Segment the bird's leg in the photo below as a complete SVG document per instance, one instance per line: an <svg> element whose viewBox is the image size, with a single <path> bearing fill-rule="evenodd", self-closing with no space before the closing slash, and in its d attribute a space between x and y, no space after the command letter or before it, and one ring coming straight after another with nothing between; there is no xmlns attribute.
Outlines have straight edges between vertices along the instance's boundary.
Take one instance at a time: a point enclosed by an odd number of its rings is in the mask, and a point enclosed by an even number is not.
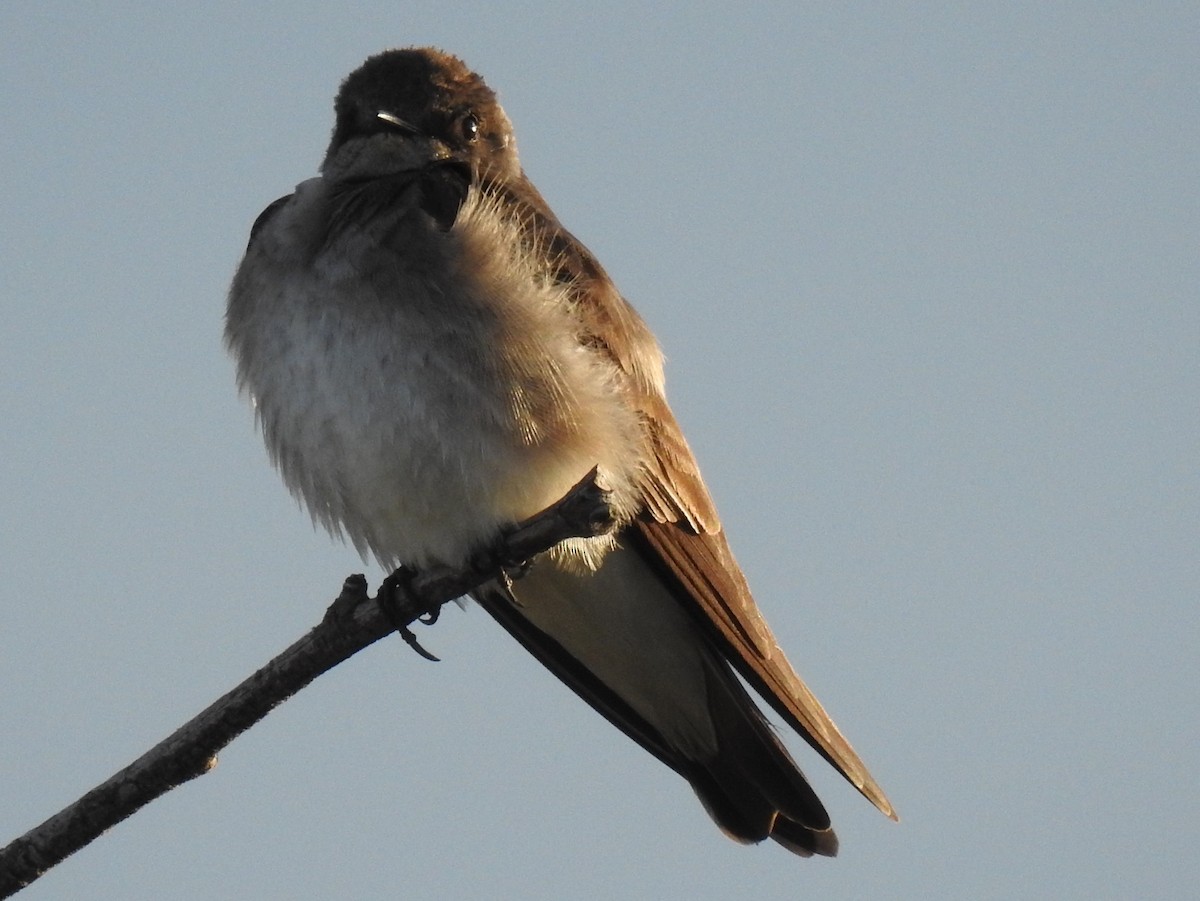
<svg viewBox="0 0 1200 901"><path fill-rule="evenodd" d="M518 527L513 526L503 532L492 544L478 549L471 557L469 563L472 570L479 573L494 573L497 580L504 584L505 588L511 590L513 582L523 577L533 567L534 559L515 559L508 551L507 536Z"/></svg>
<svg viewBox="0 0 1200 901"><path fill-rule="evenodd" d="M382 582L377 597L381 610L407 644L423 658L437 663L440 659L422 647L414 634L408 627L408 623L401 611L402 605L410 609L414 606L410 589L412 581L416 574L413 570L400 566ZM423 622L431 623L437 620L437 611L426 611L425 617L418 617Z"/></svg>
<svg viewBox="0 0 1200 901"><path fill-rule="evenodd" d="M513 582L522 578L531 570L535 563L535 559L527 559L519 563L506 565L500 571L501 577L505 582L507 587L511 590Z"/></svg>

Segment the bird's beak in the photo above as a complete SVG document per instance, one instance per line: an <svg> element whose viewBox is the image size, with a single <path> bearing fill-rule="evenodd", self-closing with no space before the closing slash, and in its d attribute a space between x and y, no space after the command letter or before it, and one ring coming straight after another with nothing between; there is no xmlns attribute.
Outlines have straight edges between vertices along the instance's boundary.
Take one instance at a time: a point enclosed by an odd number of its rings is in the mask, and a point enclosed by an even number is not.
<svg viewBox="0 0 1200 901"><path fill-rule="evenodd" d="M416 126L404 119L386 111L377 111L375 115L377 119L381 120L411 137L426 138L429 144L430 157L434 160L442 160L451 159L454 155L444 142L438 139L428 136Z"/></svg>
<svg viewBox="0 0 1200 901"><path fill-rule="evenodd" d="M410 123L403 119L390 113L383 111L377 111L376 117L410 134L418 134L419 130Z"/></svg>

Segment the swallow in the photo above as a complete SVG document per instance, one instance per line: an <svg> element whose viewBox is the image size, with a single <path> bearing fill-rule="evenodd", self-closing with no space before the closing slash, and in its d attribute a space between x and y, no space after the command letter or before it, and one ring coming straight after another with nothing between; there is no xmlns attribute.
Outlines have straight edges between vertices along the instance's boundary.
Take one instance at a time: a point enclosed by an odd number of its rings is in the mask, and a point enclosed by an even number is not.
<svg viewBox="0 0 1200 901"><path fill-rule="evenodd" d="M770 838L796 854L833 856L839 846L827 812L745 684L885 815L896 817L884 793L780 649L735 560L699 468L666 399L662 355L655 338L588 249L565 229L520 166L512 125L492 90L458 58L435 49L414 47L375 54L343 81L335 102L335 127L318 176L303 182L260 215L229 293L225 332L241 390L250 396L270 455L290 490L322 525L386 567L462 564L511 525L547 508L595 466L610 491L617 528L609 536L565 541L540 557L518 579L496 578L472 596L505 630L582 699L688 783L724 834L747 844Z"/></svg>

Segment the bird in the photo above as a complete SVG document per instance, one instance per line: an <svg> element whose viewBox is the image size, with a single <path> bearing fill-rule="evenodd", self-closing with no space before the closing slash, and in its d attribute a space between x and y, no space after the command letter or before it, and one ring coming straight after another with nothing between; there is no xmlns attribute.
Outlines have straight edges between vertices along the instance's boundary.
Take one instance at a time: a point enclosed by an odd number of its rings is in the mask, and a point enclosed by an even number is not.
<svg viewBox="0 0 1200 901"><path fill-rule="evenodd" d="M835 856L839 842L822 803L751 694L748 687L886 816L897 818L884 792L784 655L735 561L699 467L665 398L663 354L654 336L590 251L561 224L519 163L513 127L492 89L459 58L436 48L412 47L374 54L342 81L334 103L335 125L319 173L267 207L257 219L228 295L224 336L272 460L287 486L321 525L385 567L460 566L509 526L548 508L595 466L608 491L616 528L606 536L566 540L532 561L517 578L499 576L472 592L472 598L555 676L635 742L688 782L723 833L743 844L773 840L799 856Z"/></svg>

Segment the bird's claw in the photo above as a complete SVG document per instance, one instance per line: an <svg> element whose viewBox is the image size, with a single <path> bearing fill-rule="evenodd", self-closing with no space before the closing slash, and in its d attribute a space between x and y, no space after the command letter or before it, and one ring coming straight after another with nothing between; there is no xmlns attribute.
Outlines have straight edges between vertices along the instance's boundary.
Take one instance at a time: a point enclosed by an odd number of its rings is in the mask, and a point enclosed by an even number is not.
<svg viewBox="0 0 1200 901"><path fill-rule="evenodd" d="M474 570L481 573L496 572L496 577L506 588L511 589L513 581L520 579L530 570L534 563L532 559L514 560L504 552L504 542L502 537L495 545L478 549L471 558L471 565Z"/></svg>
<svg viewBox="0 0 1200 901"><path fill-rule="evenodd" d="M427 651L419 642L415 634L406 626L398 626L397 631L407 644L420 656L432 662L440 662L440 658Z"/></svg>
<svg viewBox="0 0 1200 901"><path fill-rule="evenodd" d="M440 662L440 658L425 650L399 611L399 598L407 598L411 595L410 586L416 572L401 566L385 579L381 585L378 595L380 609L406 643L422 657L433 662ZM417 617L422 622L429 625L437 621L438 609Z"/></svg>

